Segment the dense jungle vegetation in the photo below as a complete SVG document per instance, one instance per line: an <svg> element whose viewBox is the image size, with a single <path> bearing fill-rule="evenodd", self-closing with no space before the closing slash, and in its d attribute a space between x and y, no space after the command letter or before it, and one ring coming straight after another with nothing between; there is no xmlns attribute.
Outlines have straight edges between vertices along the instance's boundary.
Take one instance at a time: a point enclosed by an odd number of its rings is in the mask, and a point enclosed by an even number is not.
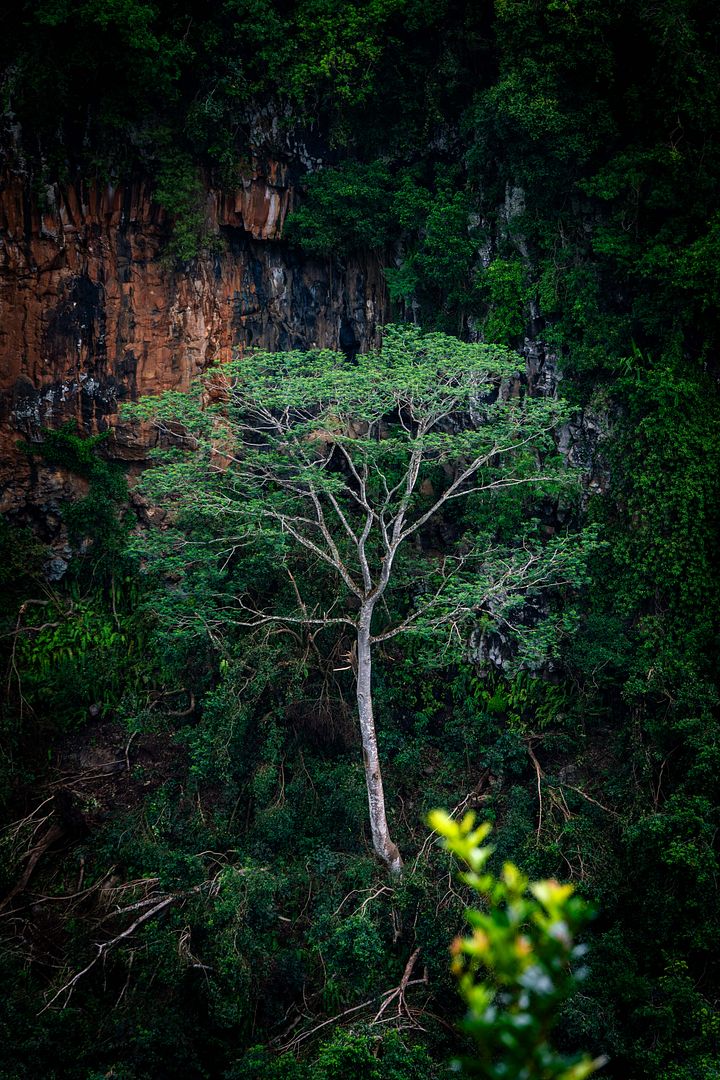
<svg viewBox="0 0 720 1080"><path fill-rule="evenodd" d="M103 440L62 429L26 449L83 477L88 494L63 511L73 556L62 580L49 581L43 542L11 521L0 527L0 611L4 668L0 798L2 802L0 1074L9 1078L297 1080L427 1080L448 1075L450 1059L470 1053L448 952L470 897L425 822L431 808L472 809L494 824L493 873L508 859L532 877L572 882L599 914L586 929L590 974L565 1004L556 1037L561 1051L608 1055L607 1078L709 1080L720 1073L718 632L720 233L720 8L710 0L348 0L222 0L26 0L4 13L0 55L6 152L40 196L53 181L150 177L173 222L167 253L180 270L212 244L201 210L204 183L235 184L253 147L290 158L305 194L287 228L297 250L340 258L369 248L382 260L397 322L517 350L542 347L556 357L559 393L573 433L569 463L582 479L578 486L506 489L450 509L422 537L412 557L451 555L461 537L507 546L593 532L577 571L548 600L543 659L493 665L493 610L480 627L486 647L448 653L423 633L378 648L373 677L388 818L406 867L392 878L372 853L348 639L340 632L240 625L236 599L251 592L259 609L281 597L277 540L230 544L211 507L219 486L167 513L177 447L156 473L171 481L140 496L106 455ZM414 597L411 561L389 611L402 619ZM315 575L313 605L334 604L326 576Z"/></svg>

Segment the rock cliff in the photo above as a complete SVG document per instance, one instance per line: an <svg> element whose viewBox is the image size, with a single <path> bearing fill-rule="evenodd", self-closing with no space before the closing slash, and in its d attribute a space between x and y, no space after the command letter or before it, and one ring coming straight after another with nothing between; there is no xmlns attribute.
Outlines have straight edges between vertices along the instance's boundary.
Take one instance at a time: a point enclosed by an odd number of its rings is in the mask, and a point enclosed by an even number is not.
<svg viewBox="0 0 720 1080"><path fill-rule="evenodd" d="M68 476L30 464L17 449L19 439L38 440L42 427L53 427L74 418L90 433L113 427L121 400L173 388L182 389L212 360L227 360L235 348L367 347L387 314L381 267L373 257L345 261L307 259L282 241L283 226L295 194L287 165L273 161L254 164L233 193L207 187L205 211L209 233L217 238L216 248L181 268L169 266L163 255L169 225L146 183L119 187L78 184L33 196L20 175L5 175L0 186L0 512L19 512L29 504L43 506L68 493ZM145 456L144 444L116 427L109 448L114 456L133 460Z"/></svg>

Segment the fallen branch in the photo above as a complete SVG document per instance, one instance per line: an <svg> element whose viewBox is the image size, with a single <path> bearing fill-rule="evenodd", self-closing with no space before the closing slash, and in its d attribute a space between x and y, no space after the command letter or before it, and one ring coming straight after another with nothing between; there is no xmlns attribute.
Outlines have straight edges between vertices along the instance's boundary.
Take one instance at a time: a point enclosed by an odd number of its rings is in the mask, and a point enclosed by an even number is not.
<svg viewBox="0 0 720 1080"><path fill-rule="evenodd" d="M35 907L45 903L50 903L78 901L101 889L103 884L116 868L113 865L106 873L106 874L91 886L85 889L80 889L73 893L68 894L48 895L33 895L31 904L29 903L23 907L16 908L2 913L3 918L18 914L29 907Z"/></svg>
<svg viewBox="0 0 720 1080"><path fill-rule="evenodd" d="M423 983L427 984L428 979L426 968L421 979L409 981L421 950L418 948L410 957L407 963L399 986L392 990L385 993L385 998L372 1023L378 1023L386 1009L393 1001L397 1001L397 1017L404 1015L410 1019L412 1017L405 998L405 992L409 986Z"/></svg>
<svg viewBox="0 0 720 1080"><path fill-rule="evenodd" d="M97 952L94 958L66 984L58 990L37 1015L41 1015L45 1011L55 1002L60 995L67 991L68 996L63 1006L65 1008L77 983L93 968L103 955L120 942L128 938L145 922L177 900L179 896L169 896L142 915L124 931L108 942L96 943Z"/></svg>
<svg viewBox="0 0 720 1080"><path fill-rule="evenodd" d="M347 1016L354 1014L374 1004L377 1000L377 995L332 1017L301 1033L284 1045L277 1046L278 1052L283 1053L297 1048L303 1042L324 1028L342 1019ZM291 1028L295 1026L294 1022Z"/></svg>
<svg viewBox="0 0 720 1080"><path fill-rule="evenodd" d="M605 812L611 815L619 818L620 814L616 811L604 805L594 798L590 796L581 789L575 786L562 782L562 786L563 786L575 792L591 803L597 806Z"/></svg>
<svg viewBox="0 0 720 1080"><path fill-rule="evenodd" d="M96 953L93 958L82 970L78 972L54 994L37 1015L42 1015L62 994L68 993L62 1008L66 1007L77 984L86 974L92 970L101 958L117 945L131 937L138 928L174 903L188 898L191 894L195 894L214 883L214 878L213 881L203 883L183 893L167 896L141 915L128 927L115 937L106 942L95 943Z"/></svg>
<svg viewBox="0 0 720 1080"><path fill-rule="evenodd" d="M81 774L67 774L62 776L57 780L48 785L49 790L60 788L68 788L76 784L84 783L111 777L122 771L125 764L125 757L118 759L102 763L96 767L98 771Z"/></svg>
<svg viewBox="0 0 720 1080"><path fill-rule="evenodd" d="M418 1026L406 1001L405 994L409 987L422 984L427 985L428 980L427 969L424 970L423 977L418 979L410 979L420 951L419 947L410 957L405 967L399 986L349 1008L300 1033L288 1041L280 1045L275 1041L276 1050L280 1053L297 1050L301 1044L325 1028L343 1019L376 1005L380 999L380 1007L371 1024L387 1022L388 1018L383 1019L383 1013L393 1001L398 1000L397 1015L391 1019L406 1018L411 1020L414 1026ZM284 1033L284 1038L297 1024L302 1017L298 1017Z"/></svg>
<svg viewBox="0 0 720 1080"><path fill-rule="evenodd" d="M133 741L138 731L133 731L130 736L126 745L124 753L124 757L128 782L130 779L130 749Z"/></svg>
<svg viewBox="0 0 720 1080"><path fill-rule="evenodd" d="M54 843L65 835L65 831L59 823L53 823L48 829L38 844L28 852L27 858L28 860L20 879L0 903L0 913L9 904L14 897L24 891L33 873L38 862L47 849Z"/></svg>
<svg viewBox="0 0 720 1080"><path fill-rule="evenodd" d="M12 840L16 839L24 825L35 824L34 833L40 825L47 820L50 815L48 815L36 824L35 817L47 804L53 800L54 796L50 795L45 799L29 814L25 817L6 826L3 831L8 832Z"/></svg>

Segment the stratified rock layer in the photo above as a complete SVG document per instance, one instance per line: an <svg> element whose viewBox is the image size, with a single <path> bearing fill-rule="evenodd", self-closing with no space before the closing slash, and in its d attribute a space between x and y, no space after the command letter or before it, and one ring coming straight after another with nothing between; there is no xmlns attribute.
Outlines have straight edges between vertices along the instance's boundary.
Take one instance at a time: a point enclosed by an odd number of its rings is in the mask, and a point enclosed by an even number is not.
<svg viewBox="0 0 720 1080"><path fill-rule="evenodd" d="M217 248L180 269L169 266L163 253L168 233L167 221L144 183L118 188L79 184L66 189L50 188L42 201L32 197L22 176L6 176L0 185L0 511L12 511L67 494L54 488L68 482L49 470L34 468L17 449L18 439L38 440L41 430L74 418L90 433L112 426L120 403L141 394L187 388L193 376L214 360L226 361L237 348L348 347L348 340L363 348L373 341L385 314L385 296L380 265L373 259L349 261L306 259L280 239L295 194L285 165L272 162L257 166L234 192L206 191L207 231L217 237ZM145 443L120 433L111 450L117 457L143 458Z"/></svg>

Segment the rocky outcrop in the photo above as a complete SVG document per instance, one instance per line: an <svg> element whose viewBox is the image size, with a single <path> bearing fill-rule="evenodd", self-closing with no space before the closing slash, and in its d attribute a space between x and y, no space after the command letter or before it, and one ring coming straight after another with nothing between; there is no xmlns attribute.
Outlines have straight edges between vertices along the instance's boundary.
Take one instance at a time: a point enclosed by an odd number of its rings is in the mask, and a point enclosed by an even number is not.
<svg viewBox="0 0 720 1080"><path fill-rule="evenodd" d="M365 349L386 315L381 265L373 258L340 261L305 258L282 241L282 228L295 196L287 164L257 161L234 192L206 189L205 214L214 249L181 268L169 266L164 255L169 222L145 183L119 187L79 184L66 188L54 187L34 198L21 175L4 176L0 191L0 511L11 511L51 497L57 483L65 486L68 480L40 468L34 472L17 447L18 439L37 440L41 430L74 418L90 433L113 426L120 402L142 394L187 388L192 378L212 361L229 359L233 351L249 348L346 347L348 340ZM144 442L122 434L111 443L114 455L131 459L144 456Z"/></svg>

